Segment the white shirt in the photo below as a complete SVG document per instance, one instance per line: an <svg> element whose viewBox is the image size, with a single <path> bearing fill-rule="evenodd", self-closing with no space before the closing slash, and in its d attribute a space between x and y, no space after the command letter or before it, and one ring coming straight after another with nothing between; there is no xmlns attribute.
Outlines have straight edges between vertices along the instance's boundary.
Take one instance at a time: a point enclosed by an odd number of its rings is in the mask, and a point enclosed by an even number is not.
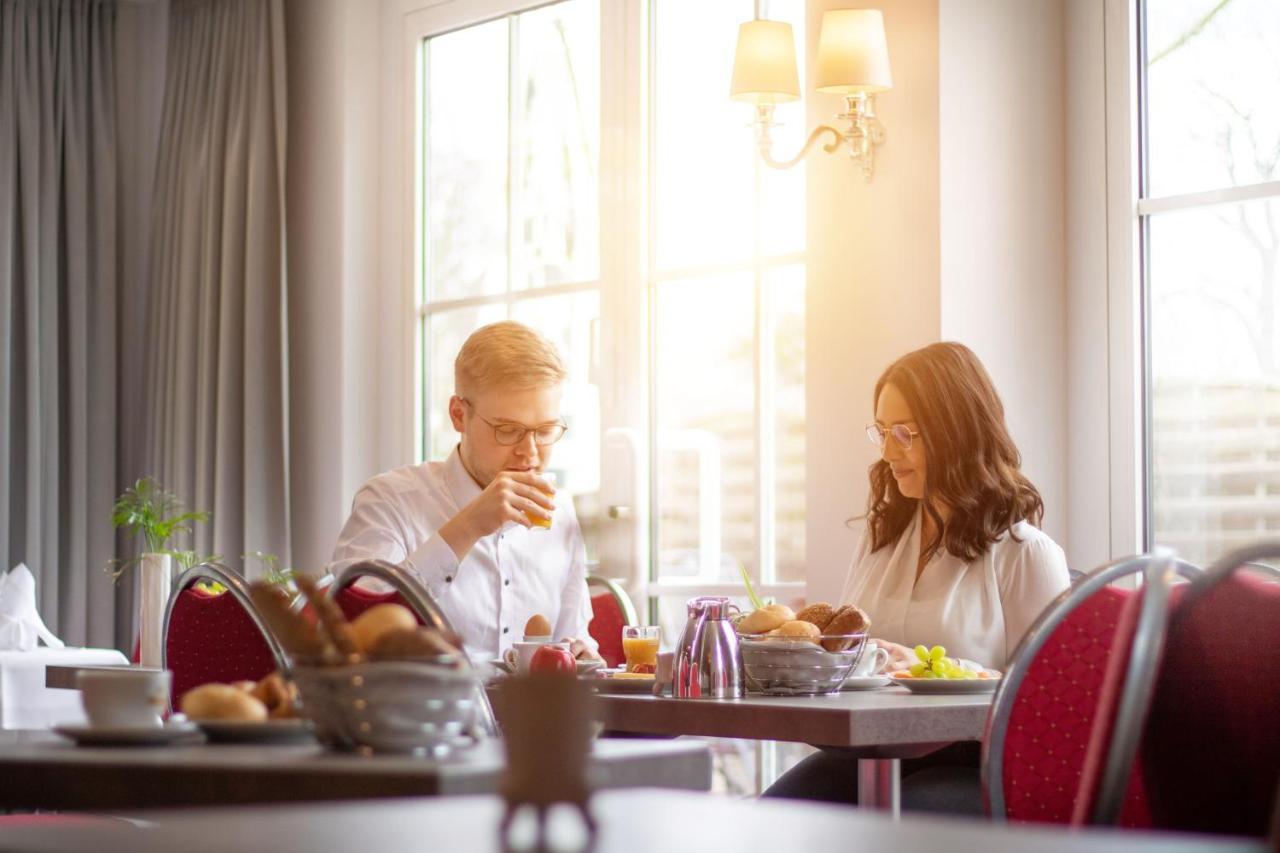
<svg viewBox="0 0 1280 853"><path fill-rule="evenodd" d="M358 560L377 557L415 572L462 637L469 657L477 663L499 657L516 641L522 640L525 623L534 614L543 614L554 627L554 638L575 637L595 647L587 632L592 610L586 584L586 556L581 531L571 501L565 493L558 494L551 529L527 529L513 522L479 540L461 561L436 531L482 492L463 466L457 448L447 460L403 467L374 477L355 495L352 511L339 536L328 571L335 573Z"/></svg>
<svg viewBox="0 0 1280 853"><path fill-rule="evenodd" d="M976 560L967 563L941 549L930 559L916 581L916 567L920 553L921 513L919 509L899 540L870 553L870 536L865 526L839 601L861 607L871 619L871 635L910 647L918 644L945 646L949 655L1003 670L1022 638L1046 606L1070 584L1065 553L1050 537L1024 520L1012 528L1018 542L1006 533Z"/></svg>

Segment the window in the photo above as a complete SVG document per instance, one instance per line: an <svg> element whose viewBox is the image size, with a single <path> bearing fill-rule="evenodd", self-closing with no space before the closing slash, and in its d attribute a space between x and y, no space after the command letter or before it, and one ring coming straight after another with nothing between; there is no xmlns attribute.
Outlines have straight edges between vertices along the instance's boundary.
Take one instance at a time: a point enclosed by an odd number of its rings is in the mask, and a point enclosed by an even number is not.
<svg viewBox="0 0 1280 853"><path fill-rule="evenodd" d="M1139 5L1140 165L1139 220L1146 324L1147 416L1147 544L1170 544L1185 558L1204 566L1230 549L1280 531L1280 243L1280 51L1280 6L1271 0L1185 0L1179 3L1146 2Z"/></svg>
<svg viewBox="0 0 1280 853"><path fill-rule="evenodd" d="M564 491L573 495L593 563L649 601L651 618L662 618L669 643L684 620L683 601L695 593L742 594L742 569L775 595L802 594L804 575L804 171L769 171L756 157L747 108L727 98L737 25L755 16L753 0L614 2L568 0L522 12L530 4L513 0L510 14L487 21L450 21L439 11L419 31L415 167L417 171L418 445L423 458L442 459L457 441L447 416L454 354L475 327L507 317L529 323L556 342L570 366L564 413L572 431L552 458ZM764 17L788 21L803 38L804 0L759 2ZM797 149L803 141L803 105L783 111L779 144Z"/></svg>

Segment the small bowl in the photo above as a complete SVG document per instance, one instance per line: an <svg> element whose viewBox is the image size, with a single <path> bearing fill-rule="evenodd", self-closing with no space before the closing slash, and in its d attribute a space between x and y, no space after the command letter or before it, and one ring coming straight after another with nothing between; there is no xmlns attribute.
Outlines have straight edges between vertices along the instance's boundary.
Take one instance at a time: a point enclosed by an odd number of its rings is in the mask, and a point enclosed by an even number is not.
<svg viewBox="0 0 1280 853"><path fill-rule="evenodd" d="M848 650L831 652L812 641L763 635L743 635L740 640L744 668L750 688L769 695L814 695L835 693L859 664L867 638L867 633L836 635L823 635L818 639L847 642Z"/></svg>
<svg viewBox="0 0 1280 853"><path fill-rule="evenodd" d="M469 737L477 716L476 694L478 682L472 670L455 668L451 657L434 661L401 661L367 662L338 666L298 666L290 673L299 690L303 713L315 723L317 736L324 744L339 750L424 754L442 758L456 747L472 743Z"/></svg>

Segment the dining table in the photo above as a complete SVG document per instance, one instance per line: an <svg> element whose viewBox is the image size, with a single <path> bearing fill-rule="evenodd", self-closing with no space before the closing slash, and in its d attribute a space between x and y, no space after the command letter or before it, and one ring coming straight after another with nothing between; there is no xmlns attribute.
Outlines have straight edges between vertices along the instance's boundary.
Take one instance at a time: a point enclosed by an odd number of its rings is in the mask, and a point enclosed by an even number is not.
<svg viewBox="0 0 1280 853"><path fill-rule="evenodd" d="M0 810L87 810L174 807L477 794L497 792L506 765L502 742L489 738L439 759L413 755L335 752L315 742L269 744L195 743L149 746L81 746L49 731L0 732ZM597 788L652 787L705 791L711 787L712 761L707 744L689 740L601 740L595 742L588 760L588 776Z"/></svg>
<svg viewBox="0 0 1280 853"><path fill-rule="evenodd" d="M921 695L896 685L881 688L808 696L778 696L749 693L743 698L675 698L648 693L600 694L602 720L606 730L651 735L685 735L804 743L820 747L838 748L857 759L859 805L899 815L901 759L921 756L955 741L981 741L993 696L992 692Z"/></svg>
<svg viewBox="0 0 1280 853"><path fill-rule="evenodd" d="M801 802L743 800L708 794L650 790L597 792L588 806L598 827L594 853L710 851L763 852L849 850L906 853L1025 853L1264 853L1269 848L1260 840L1113 829L1071 828L1040 824L1000 824L964 818L913 815L899 822L881 813L846 807ZM96 853L209 853L232 850L271 853L345 853L352 850L383 851L430 850L481 852L531 848L535 825L530 814L518 814L511 828L510 846L503 848L498 829L505 809L501 798L492 795L439 799L412 799L143 812L99 818L72 816L66 821L28 822L0 818L0 849L47 853L92 850ZM586 850L587 834L577 814L565 808L552 809L547 829L550 850Z"/></svg>

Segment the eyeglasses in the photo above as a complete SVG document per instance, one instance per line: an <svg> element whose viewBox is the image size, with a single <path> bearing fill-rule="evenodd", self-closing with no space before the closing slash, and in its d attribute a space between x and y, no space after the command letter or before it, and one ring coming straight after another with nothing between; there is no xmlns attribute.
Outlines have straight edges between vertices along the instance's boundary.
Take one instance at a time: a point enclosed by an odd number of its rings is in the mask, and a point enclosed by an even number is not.
<svg viewBox="0 0 1280 853"><path fill-rule="evenodd" d="M913 444L914 437L920 435L919 430L912 430L904 424L898 423L891 426L887 429L876 423L871 423L866 426L866 434L870 442L877 447L883 447L890 434L903 450L910 450Z"/></svg>
<svg viewBox="0 0 1280 853"><path fill-rule="evenodd" d="M537 427L527 427L519 424L507 423L495 423L478 414L473 404L465 398L459 398L471 408L476 417L492 428L495 440L499 445L514 446L523 442L529 433L533 433L535 444L539 446L549 446L559 441L567 430L567 425L560 423L545 424Z"/></svg>

